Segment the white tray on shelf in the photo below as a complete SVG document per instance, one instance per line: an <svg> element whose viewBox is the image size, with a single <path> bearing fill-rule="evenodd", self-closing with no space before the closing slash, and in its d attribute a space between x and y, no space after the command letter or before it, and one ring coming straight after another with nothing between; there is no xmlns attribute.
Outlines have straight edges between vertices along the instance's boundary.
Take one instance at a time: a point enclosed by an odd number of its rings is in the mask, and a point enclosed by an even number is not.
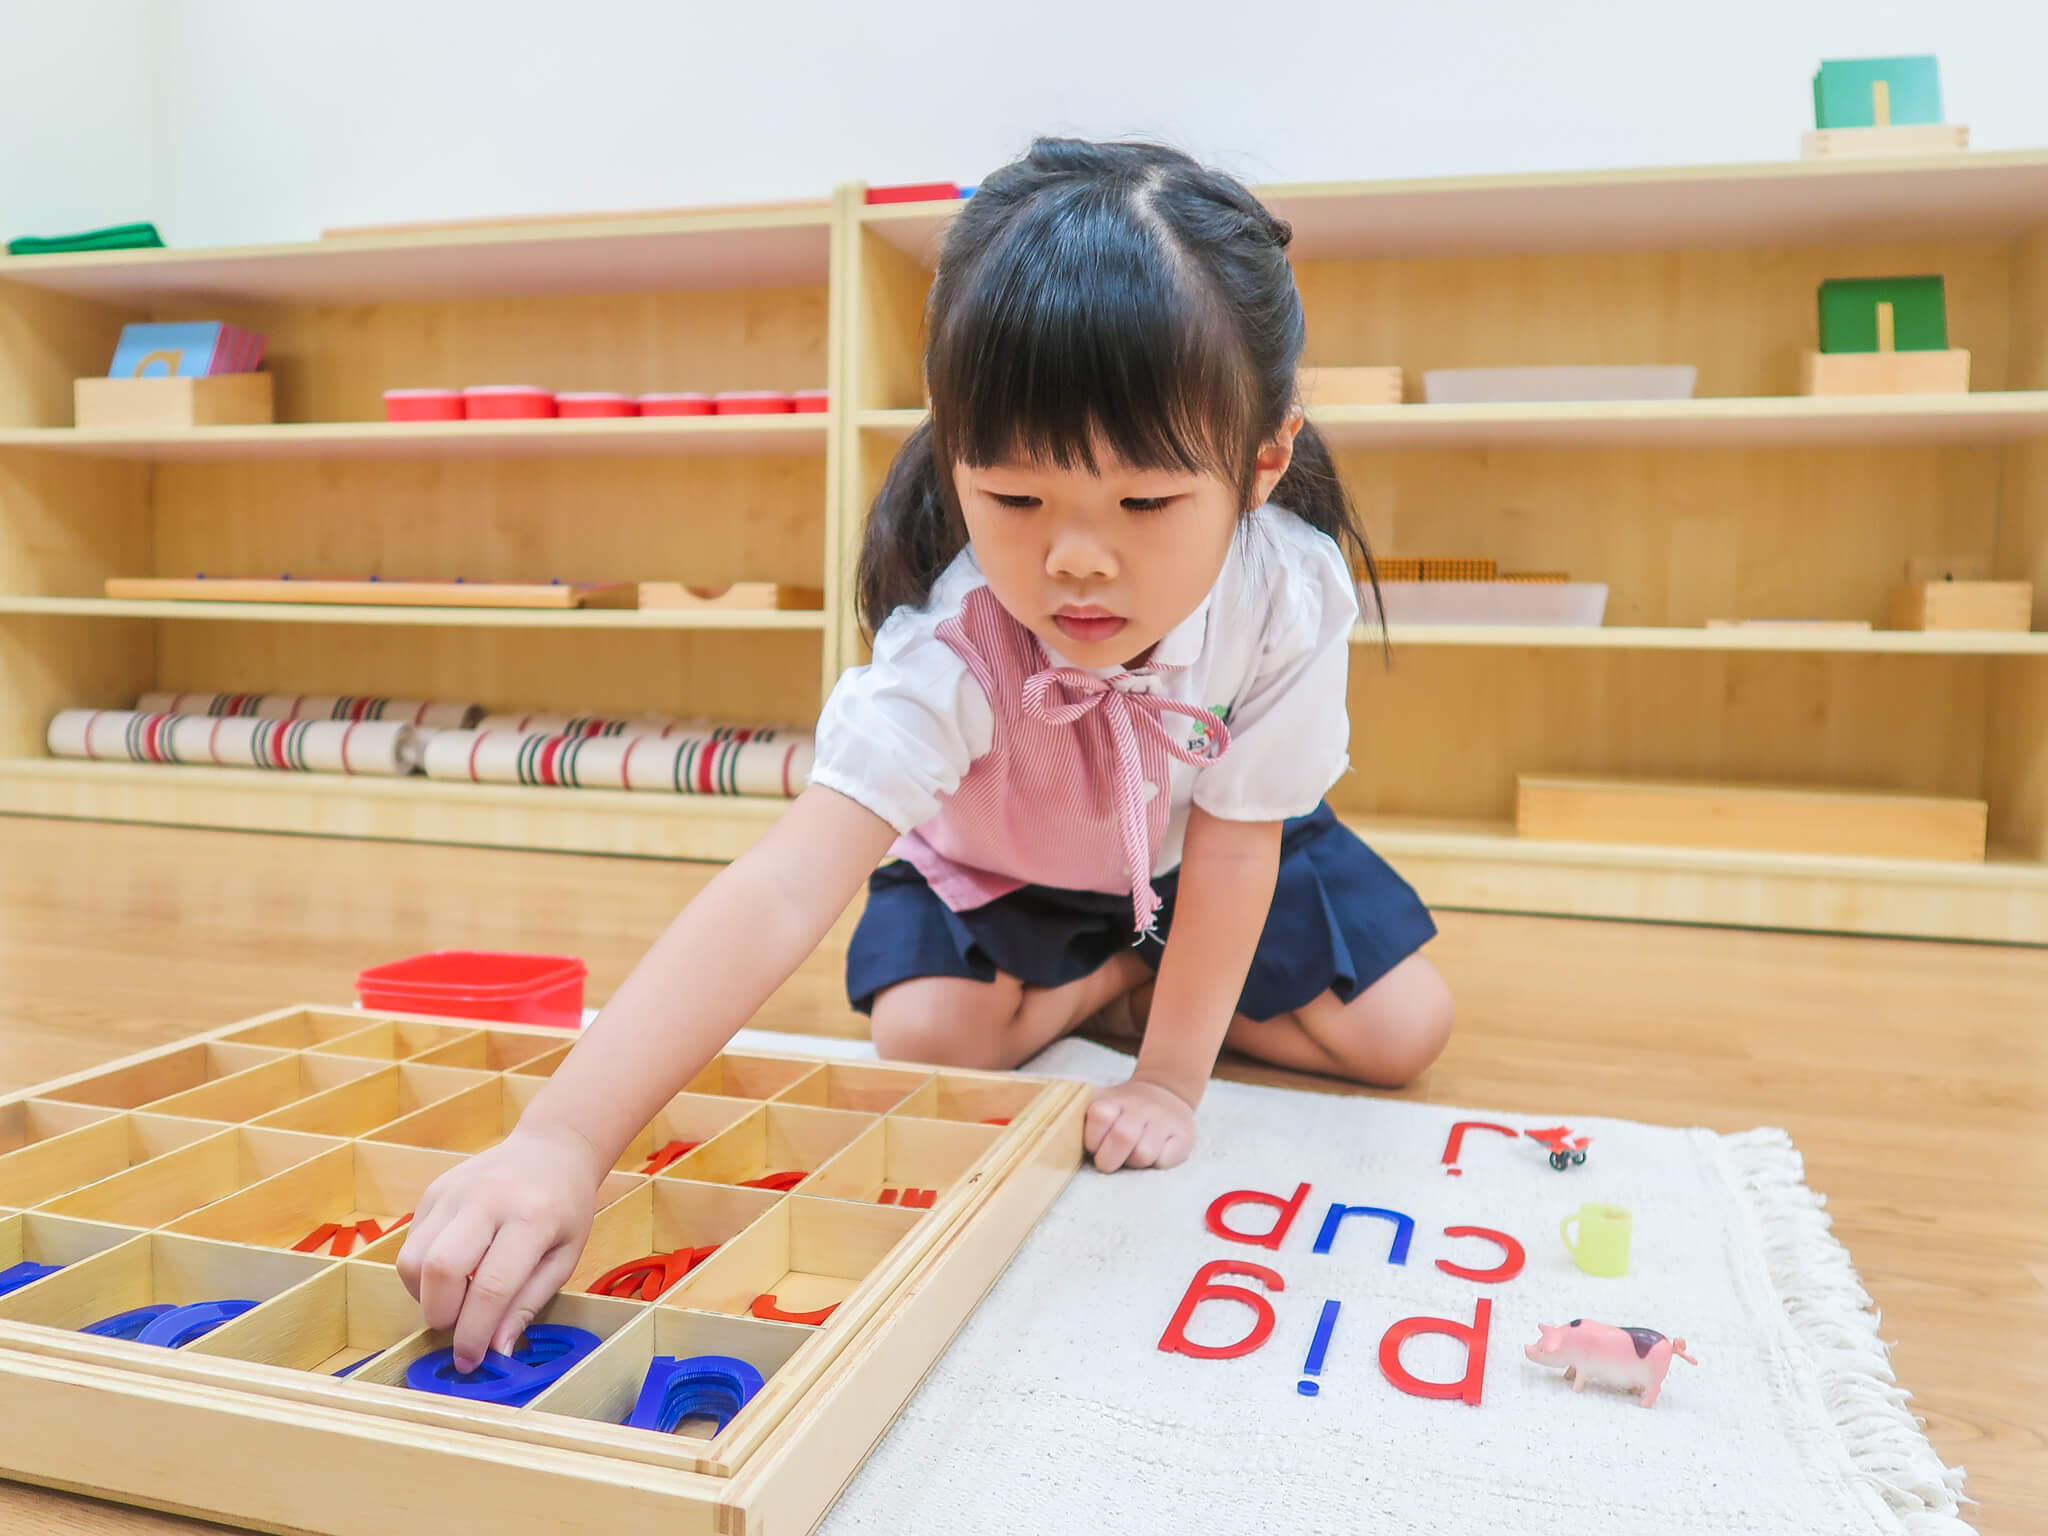
<svg viewBox="0 0 2048 1536"><path fill-rule="evenodd" d="M1498 582L1423 581L1382 583L1386 621L1392 624L1441 625L1499 624L1598 627L1603 623L1609 587L1604 583ZM1361 615L1367 624L1379 622L1371 585L1360 583Z"/></svg>
<svg viewBox="0 0 2048 1536"><path fill-rule="evenodd" d="M1424 401L1430 404L1479 404L1488 403L1690 399L1694 393L1698 371L1695 365L1633 365L1625 366L1551 366L1437 369L1423 373Z"/></svg>

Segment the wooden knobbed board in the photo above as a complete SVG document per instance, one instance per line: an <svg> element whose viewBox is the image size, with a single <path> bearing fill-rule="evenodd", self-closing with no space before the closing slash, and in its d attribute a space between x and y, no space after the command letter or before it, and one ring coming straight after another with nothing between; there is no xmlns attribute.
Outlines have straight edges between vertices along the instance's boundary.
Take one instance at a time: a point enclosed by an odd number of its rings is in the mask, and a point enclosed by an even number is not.
<svg viewBox="0 0 2048 1536"><path fill-rule="evenodd" d="M1078 1166L1086 1086L1017 1076L727 1051L643 1128L598 1192L598 1215L578 1270L540 1317L598 1334L600 1346L525 1408L474 1403L406 1389L405 1368L449 1339L426 1331L394 1268L405 1230L387 1228L441 1172L501 1138L569 1048L560 1030L297 1006L0 1099L0 1271L25 1260L57 1269L0 1299L0 1475L269 1531L384 1536L398 1507L417 1529L525 1531L657 1529L680 1536L809 1531ZM738 1355L763 1372L765 1387L718 1433L666 1435L622 1426L653 1357ZM85 1335L86 1324L139 1306L233 1298L258 1305L177 1350ZM589 1294L592 1279L619 1264L687 1244L717 1251L655 1300ZM345 1253L293 1251L313 1228L373 1219L386 1236ZM751 1303L771 1293L785 1312L834 1308L820 1326L759 1319ZM749 1186L749 1179L798 1168L808 1176L788 1192ZM700 1145L649 1175L656 1153L676 1140ZM931 1205L901 1203L905 1190L932 1191Z"/></svg>
<svg viewBox="0 0 2048 1536"><path fill-rule="evenodd" d="M633 583L596 583L288 578L195 577L189 578L110 577L103 584L108 599L124 599L391 606L488 607L559 609L584 608L630 608L637 605L637 592Z"/></svg>
<svg viewBox="0 0 2048 1536"><path fill-rule="evenodd" d="M1518 780L1517 832L1525 838L1585 842L1738 849L1853 856L1981 862L1984 858L1988 807L1982 800L1865 791L1648 779L1521 775Z"/></svg>

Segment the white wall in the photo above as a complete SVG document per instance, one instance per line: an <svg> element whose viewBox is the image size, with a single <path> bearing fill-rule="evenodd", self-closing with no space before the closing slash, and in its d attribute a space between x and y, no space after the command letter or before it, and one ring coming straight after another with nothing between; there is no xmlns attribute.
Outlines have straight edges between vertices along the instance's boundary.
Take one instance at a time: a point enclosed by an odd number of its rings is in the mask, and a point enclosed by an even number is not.
<svg viewBox="0 0 2048 1536"><path fill-rule="evenodd" d="M139 0L0 0L0 74L19 74L43 105L0 101L0 126L56 118L147 46L158 146L147 203L179 245L309 236L325 225L512 212L620 208L822 195L838 179L972 181L1041 132L1163 135L1256 181L1790 158L1811 116L1809 77L1821 56L1938 52L1951 120L1969 123L1978 148L2048 147L2047 6L2007 0L1309 0L1271 10L1257 0L730 0L716 7L699 0L208 0ZM132 107L68 116L78 142L44 165L0 167L0 222L61 228L137 211Z"/></svg>
<svg viewBox="0 0 2048 1536"><path fill-rule="evenodd" d="M152 37L167 17L149 15L150 0L0 0L0 245L17 235L66 233L149 217L156 208L151 126L156 110L150 65Z"/></svg>

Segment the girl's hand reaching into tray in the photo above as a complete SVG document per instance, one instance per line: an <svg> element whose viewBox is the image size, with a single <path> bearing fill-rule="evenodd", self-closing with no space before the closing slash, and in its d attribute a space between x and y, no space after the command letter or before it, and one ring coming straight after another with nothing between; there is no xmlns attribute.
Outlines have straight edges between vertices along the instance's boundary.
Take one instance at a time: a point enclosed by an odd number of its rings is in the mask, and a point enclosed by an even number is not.
<svg viewBox="0 0 2048 1536"><path fill-rule="evenodd" d="M487 1350L508 1354L539 1311L569 1277L585 1245L594 1217L595 1191L605 1172L587 1141L573 1130L553 1126L531 1129L521 1125L506 1140L445 1173L425 1190L397 1262L398 1275L421 1305L428 1328L454 1331L454 1360L459 1370L474 1370Z"/></svg>

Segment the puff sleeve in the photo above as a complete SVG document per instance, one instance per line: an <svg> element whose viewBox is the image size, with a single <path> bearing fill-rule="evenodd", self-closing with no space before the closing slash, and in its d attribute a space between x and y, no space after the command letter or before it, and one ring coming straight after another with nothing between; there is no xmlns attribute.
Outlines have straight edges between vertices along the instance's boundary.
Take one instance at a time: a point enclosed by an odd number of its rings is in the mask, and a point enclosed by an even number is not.
<svg viewBox="0 0 2048 1536"><path fill-rule="evenodd" d="M1222 759L1197 777L1192 802L1216 818L1246 821L1280 820L1309 814L1349 765L1348 676L1352 631L1359 613L1356 589L1337 543L1289 514L1273 520L1260 590L1247 596L1264 605L1265 627L1248 684L1235 700L1229 717L1230 747Z"/></svg>

